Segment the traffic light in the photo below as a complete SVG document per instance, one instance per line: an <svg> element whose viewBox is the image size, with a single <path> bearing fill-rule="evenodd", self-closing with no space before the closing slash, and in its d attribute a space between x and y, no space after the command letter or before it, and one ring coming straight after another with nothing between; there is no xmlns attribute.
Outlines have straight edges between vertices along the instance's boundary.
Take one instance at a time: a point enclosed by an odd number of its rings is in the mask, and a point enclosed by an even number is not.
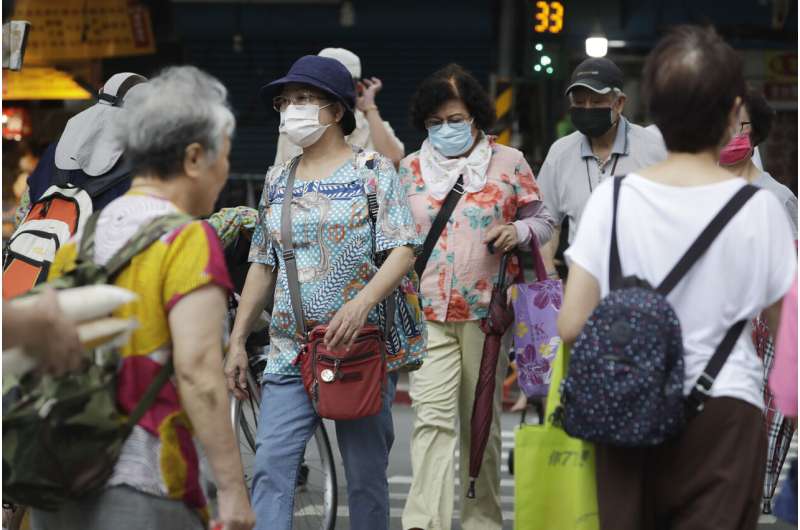
<svg viewBox="0 0 800 530"><path fill-rule="evenodd" d="M533 77L537 79L559 79L563 73L561 68L562 60L562 45L563 33L566 27L566 8L563 2L557 1L529 0L526 4L526 31L524 61L521 74L526 77Z"/></svg>
<svg viewBox="0 0 800 530"><path fill-rule="evenodd" d="M527 54L528 58L526 62L526 75L530 75L548 77L557 77L560 72L559 66L561 53L560 46L552 43L535 42L530 46L530 52Z"/></svg>

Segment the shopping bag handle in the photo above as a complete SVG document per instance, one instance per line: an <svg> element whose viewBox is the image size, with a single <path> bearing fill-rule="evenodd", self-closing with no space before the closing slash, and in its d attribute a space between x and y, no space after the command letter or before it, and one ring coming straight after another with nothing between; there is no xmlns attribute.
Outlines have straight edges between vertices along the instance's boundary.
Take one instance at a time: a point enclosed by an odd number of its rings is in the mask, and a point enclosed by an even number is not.
<svg viewBox="0 0 800 530"><path fill-rule="evenodd" d="M560 344L553 361L553 367L550 384L547 397L545 412L545 425L553 426L553 418L561 404L561 384L566 375L567 367L567 360L569 355L569 351L562 341Z"/></svg>
<svg viewBox="0 0 800 530"><path fill-rule="evenodd" d="M531 228L530 231L530 242L531 252L533 256L534 265L538 281L544 281L548 279L546 268L542 256L538 239L535 233Z"/></svg>

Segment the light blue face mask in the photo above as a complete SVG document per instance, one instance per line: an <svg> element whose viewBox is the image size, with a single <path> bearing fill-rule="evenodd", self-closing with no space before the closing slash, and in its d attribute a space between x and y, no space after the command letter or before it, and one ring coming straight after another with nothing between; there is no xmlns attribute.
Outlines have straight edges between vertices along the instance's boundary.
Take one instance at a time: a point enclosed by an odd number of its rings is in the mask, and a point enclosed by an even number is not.
<svg viewBox="0 0 800 530"><path fill-rule="evenodd" d="M428 138L432 145L438 152L447 157L455 157L466 153L472 146L475 140L472 134L471 125L473 120L465 121L453 124L447 122L428 128Z"/></svg>

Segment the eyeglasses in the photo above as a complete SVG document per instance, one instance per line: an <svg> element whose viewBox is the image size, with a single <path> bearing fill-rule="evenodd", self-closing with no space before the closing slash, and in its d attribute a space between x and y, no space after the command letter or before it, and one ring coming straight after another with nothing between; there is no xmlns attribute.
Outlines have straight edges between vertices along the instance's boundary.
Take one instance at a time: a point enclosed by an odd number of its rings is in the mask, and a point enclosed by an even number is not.
<svg viewBox="0 0 800 530"><path fill-rule="evenodd" d="M432 129L430 128L438 129L446 123L451 126L460 124L464 122L471 123L473 122L473 118L460 114L454 114L456 115L449 116L445 121L440 118L429 118L424 121L425 129Z"/></svg>
<svg viewBox="0 0 800 530"><path fill-rule="evenodd" d="M289 104L300 105L323 103L327 103L329 100L311 93L301 93L291 96L276 96L272 101L274 110L277 112L282 112L287 108Z"/></svg>
<svg viewBox="0 0 800 530"><path fill-rule="evenodd" d="M749 133L751 130L751 122L747 121L743 121L745 122L740 122L740 129L739 134Z"/></svg>

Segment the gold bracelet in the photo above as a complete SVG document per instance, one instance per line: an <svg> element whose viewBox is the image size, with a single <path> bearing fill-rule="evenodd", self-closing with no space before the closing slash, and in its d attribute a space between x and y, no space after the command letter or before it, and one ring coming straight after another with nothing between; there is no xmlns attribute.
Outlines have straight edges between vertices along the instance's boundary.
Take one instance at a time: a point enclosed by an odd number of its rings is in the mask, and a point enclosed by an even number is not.
<svg viewBox="0 0 800 530"><path fill-rule="evenodd" d="M372 106L367 108L362 111L365 114L369 112L370 111L378 111L378 107L375 105Z"/></svg>

